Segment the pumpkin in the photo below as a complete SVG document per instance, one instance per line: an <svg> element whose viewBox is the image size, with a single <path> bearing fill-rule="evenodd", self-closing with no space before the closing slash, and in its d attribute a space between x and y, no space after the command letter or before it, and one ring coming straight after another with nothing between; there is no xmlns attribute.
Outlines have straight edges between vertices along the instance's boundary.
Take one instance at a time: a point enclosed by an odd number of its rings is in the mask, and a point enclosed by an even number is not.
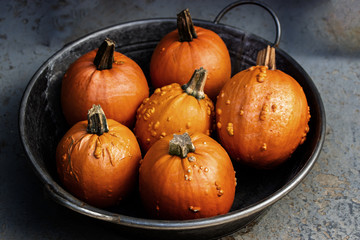
<svg viewBox="0 0 360 240"><path fill-rule="evenodd" d="M72 125L87 118L86 113L89 108L94 104L100 104L108 118L119 122L129 127L133 127L136 111L143 99L149 96L149 89L147 81L141 68L132 60L126 56L120 53L115 51L115 44L111 39L106 39L98 50L91 51L77 59L69 68L63 77L61 89L61 100L62 110L68 123Z"/></svg>
<svg viewBox="0 0 360 240"><path fill-rule="evenodd" d="M216 107L216 119L217 131L220 142L228 152L232 159L256 168L267 169L273 168L279 165L289 158L298 146L304 142L309 129L308 123L310 119L310 111L304 91L297 81L289 75L280 70L276 69L275 56L275 49L269 47L258 53L257 65L251 67L236 74L225 84L218 97Z"/></svg>
<svg viewBox="0 0 360 240"><path fill-rule="evenodd" d="M98 104L89 109L88 120L81 121L72 126L64 136L59 143L56 150L56 163L58 175L60 180L66 189L75 196L87 203L97 207L107 207L114 206L122 200L130 195L137 186L138 180L138 171L141 154L140 148L134 135L130 129L114 120L110 119L106 119L104 112Z"/></svg>
<svg viewBox="0 0 360 240"><path fill-rule="evenodd" d="M150 63L150 75L152 85L156 88L168 85L175 82L181 85L185 84L191 76L194 70L200 67L203 67L208 70L208 78L204 92L213 100L215 100L224 83L231 78L231 62L228 50L222 39L213 31L200 27L194 25L190 16L189 10L186 9L177 15L177 29L169 33L163 37L156 47L152 55Z"/></svg>
<svg viewBox="0 0 360 240"><path fill-rule="evenodd" d="M202 133L197 133L191 134L185 133L181 135L174 134L166 136L155 143L148 151L141 163L139 171L139 191L144 207L151 217L162 219L183 220L209 217L227 213L230 209L234 200L235 195L236 181L234 169L231 161L225 150L212 138Z"/></svg>
<svg viewBox="0 0 360 240"><path fill-rule="evenodd" d="M207 77L207 71L202 68L196 70L188 83L182 86L177 83L172 84L158 88L154 92L150 97L145 99L137 111L135 127L134 132L144 153L149 149L154 142L167 135L175 133L192 132L201 132L210 135L213 128L215 115L214 112L214 106L212 102L203 91Z"/></svg>

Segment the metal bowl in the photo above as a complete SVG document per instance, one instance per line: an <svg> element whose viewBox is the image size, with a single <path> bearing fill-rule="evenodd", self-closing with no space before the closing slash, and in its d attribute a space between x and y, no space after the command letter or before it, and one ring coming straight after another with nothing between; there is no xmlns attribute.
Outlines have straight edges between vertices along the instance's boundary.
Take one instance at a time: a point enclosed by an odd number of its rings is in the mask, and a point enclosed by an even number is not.
<svg viewBox="0 0 360 240"><path fill-rule="evenodd" d="M32 166L49 194L54 200L62 205L79 213L109 224L117 228L132 237L140 238L145 235L147 238L166 239L170 237L174 239L209 239L216 238L233 233L255 220L269 207L283 197L298 185L309 172L318 157L324 141L325 131L325 113L322 101L318 91L312 80L299 64L282 50L277 47L277 68L285 72L295 78L303 88L307 97L311 112L310 129L306 142L298 148L290 159L278 168L270 171L257 170L234 164L238 181L235 200L230 212L224 215L196 220L178 221L170 221L150 219L144 213L138 196L134 196L131 200L111 209L100 209L89 205L77 199L63 188L57 177L55 163L55 152L57 144L61 138L69 128L62 114L60 103L60 88L62 78L69 65L82 55L98 47L106 37L114 40L117 44L116 50L130 57L140 65L149 80L149 63L152 52L159 41L164 35L176 28L176 19L151 19L130 22L114 26L95 32L69 44L49 58L35 74L29 83L24 93L21 104L19 118L19 125L21 138L25 151ZM220 35L228 47L232 62L232 70L234 74L255 64L256 53L271 43L257 36L239 29L218 23L221 14L214 22L194 20L195 25L213 30Z"/></svg>

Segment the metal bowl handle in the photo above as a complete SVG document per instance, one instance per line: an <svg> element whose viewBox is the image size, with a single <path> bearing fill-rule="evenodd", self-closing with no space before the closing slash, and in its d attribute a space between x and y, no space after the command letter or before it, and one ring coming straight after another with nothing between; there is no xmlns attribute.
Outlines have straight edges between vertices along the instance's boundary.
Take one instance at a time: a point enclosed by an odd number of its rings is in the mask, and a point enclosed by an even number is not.
<svg viewBox="0 0 360 240"><path fill-rule="evenodd" d="M218 14L213 22L216 24L218 24L221 19L227 12L236 7L242 5L247 4L251 4L259 6L265 9L272 17L275 23L276 27L276 33L275 42L273 43L273 47L277 47L279 45L281 37L281 29L280 22L276 14L269 6L262 2L258 1L238 1L230 4L220 11L220 13Z"/></svg>

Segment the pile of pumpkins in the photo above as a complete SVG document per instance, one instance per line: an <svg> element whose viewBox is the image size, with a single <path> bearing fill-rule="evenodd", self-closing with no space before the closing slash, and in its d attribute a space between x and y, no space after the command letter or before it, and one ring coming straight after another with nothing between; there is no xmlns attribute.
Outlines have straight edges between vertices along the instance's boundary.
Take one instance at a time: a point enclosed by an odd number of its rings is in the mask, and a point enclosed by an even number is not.
<svg viewBox="0 0 360 240"><path fill-rule="evenodd" d="M275 65L275 48L268 47L259 53L256 65L231 76L231 62L227 46L215 32L194 25L187 9L178 14L177 29L167 34L158 44L153 53L150 64L150 80L146 79L142 69L131 59L115 50L115 42L106 38L100 47L82 56L70 65L62 80L61 97L62 111L70 127L59 143L56 152L57 171L61 182L68 191L78 198L96 207L105 208L119 204L132 193L138 190L144 207L150 217L162 219L191 219L208 217L228 213L235 198L236 179L232 160L255 168L270 169L279 165L289 158L298 146L304 142L309 129L310 112L303 89L292 77L277 69ZM150 96L149 84L156 88Z"/></svg>

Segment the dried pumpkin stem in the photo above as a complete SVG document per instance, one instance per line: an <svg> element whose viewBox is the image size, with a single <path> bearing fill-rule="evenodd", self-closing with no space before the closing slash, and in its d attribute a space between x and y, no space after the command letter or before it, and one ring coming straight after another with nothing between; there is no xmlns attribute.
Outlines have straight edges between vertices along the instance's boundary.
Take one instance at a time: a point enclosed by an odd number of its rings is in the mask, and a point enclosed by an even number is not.
<svg viewBox="0 0 360 240"><path fill-rule="evenodd" d="M182 84L182 89L188 94L193 96L198 99L202 99L206 97L205 96L204 89L207 77L207 70L201 67L200 69L196 69L193 74L189 82L183 85Z"/></svg>
<svg viewBox="0 0 360 240"><path fill-rule="evenodd" d="M169 154L178 156L182 158L186 158L188 153L190 152L194 152L195 150L195 146L194 146L188 133L185 132L185 133L181 135L173 134L173 138L169 143Z"/></svg>
<svg viewBox="0 0 360 240"><path fill-rule="evenodd" d="M96 134L100 136L101 135L105 132L108 132L109 130L107 120L105 114L102 109L100 105L93 105L91 109L88 112L88 121L87 132L91 134Z"/></svg>
<svg viewBox="0 0 360 240"><path fill-rule="evenodd" d="M95 57L94 62L95 67L96 65L97 70L111 69L114 61L115 42L107 38L104 41L99 48Z"/></svg>
<svg viewBox="0 0 360 240"><path fill-rule="evenodd" d="M271 70L275 70L276 68L275 52L275 48L268 45L267 48L264 49L260 51L259 52L257 56L257 60L256 64L262 66L266 66Z"/></svg>
<svg viewBox="0 0 360 240"><path fill-rule="evenodd" d="M185 41L189 42L193 40L193 38L197 38L197 34L195 30L193 22L189 12L189 9L186 9L177 14L177 27L179 35L179 41L181 42L185 42Z"/></svg>

